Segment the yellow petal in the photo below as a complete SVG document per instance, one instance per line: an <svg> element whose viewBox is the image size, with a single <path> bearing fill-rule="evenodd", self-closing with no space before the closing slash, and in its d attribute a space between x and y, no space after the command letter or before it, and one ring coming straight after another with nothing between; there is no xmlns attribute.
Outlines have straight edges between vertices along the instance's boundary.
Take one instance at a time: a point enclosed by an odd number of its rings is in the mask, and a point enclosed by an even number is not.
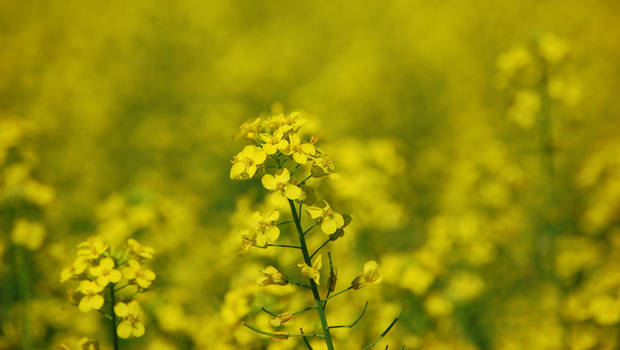
<svg viewBox="0 0 620 350"><path fill-rule="evenodd" d="M243 163L237 162L233 164L230 171L230 177L231 179L235 179L239 178L241 174L245 171L245 166Z"/></svg>
<svg viewBox="0 0 620 350"><path fill-rule="evenodd" d="M251 158L255 164L261 164L266 160L267 154L262 149L258 148L256 148L255 152L252 158Z"/></svg>
<svg viewBox="0 0 620 350"><path fill-rule="evenodd" d="M127 304L122 302L120 302L115 305L114 310L115 314L120 317L127 317L129 313L129 308Z"/></svg>
<svg viewBox="0 0 620 350"><path fill-rule="evenodd" d="M274 242L275 241L279 238L280 232L279 228L275 226L271 226L267 228L265 234L267 238L270 242Z"/></svg>
<svg viewBox="0 0 620 350"><path fill-rule="evenodd" d="M312 206L313 207L307 207L306 210L312 219L316 219L322 216L323 215L323 211L321 208Z"/></svg>
<svg viewBox="0 0 620 350"><path fill-rule="evenodd" d="M280 213L278 210L275 210L267 214L264 220L266 222L273 222L279 219Z"/></svg>
<svg viewBox="0 0 620 350"><path fill-rule="evenodd" d="M109 278L112 283L116 283L120 281L122 279L122 275L120 271L116 269L115 269L111 271L110 272Z"/></svg>
<svg viewBox="0 0 620 350"><path fill-rule="evenodd" d="M302 152L308 155L314 155L316 150L315 149L314 145L313 145L309 143L305 143L301 145L301 148Z"/></svg>
<svg viewBox="0 0 620 350"><path fill-rule="evenodd" d="M264 187L269 190L274 190L276 187L276 180L274 176L270 174L267 174L262 177L261 181Z"/></svg>
<svg viewBox="0 0 620 350"><path fill-rule="evenodd" d="M290 179L290 173L287 168L283 168L276 173L275 178L276 182L279 183L287 183Z"/></svg>
<svg viewBox="0 0 620 350"><path fill-rule="evenodd" d="M331 219L324 219L321 224L321 228L323 232L329 234L333 234L337 229L338 228L335 221Z"/></svg>
<svg viewBox="0 0 620 350"><path fill-rule="evenodd" d="M294 154L293 152L293 158L295 162L302 165L306 164L307 160L307 156L303 153L299 152L295 152Z"/></svg>
<svg viewBox="0 0 620 350"><path fill-rule="evenodd" d="M132 331L132 327L130 322L128 321L123 321L118 325L117 329L117 333L120 338L127 339L131 335Z"/></svg>
<svg viewBox="0 0 620 350"><path fill-rule="evenodd" d="M257 166L253 164L249 166L248 165L247 171L246 169L249 178L252 178L256 172L257 170Z"/></svg>
<svg viewBox="0 0 620 350"><path fill-rule="evenodd" d="M276 153L278 149L275 145L269 143L265 143L263 146L263 150L267 153L265 154L271 155Z"/></svg>
<svg viewBox="0 0 620 350"><path fill-rule="evenodd" d="M312 262L312 267L317 270L321 269L322 265L322 255L318 254L320 255L316 256Z"/></svg>
<svg viewBox="0 0 620 350"><path fill-rule="evenodd" d="M295 200L301 198L302 194L302 192L301 188L297 187L298 186L291 184L289 184L285 186L285 195L288 199Z"/></svg>
<svg viewBox="0 0 620 350"><path fill-rule="evenodd" d="M144 335L145 331L145 327L143 323L139 321L136 321L133 326L133 330L132 335L135 337L140 337Z"/></svg>

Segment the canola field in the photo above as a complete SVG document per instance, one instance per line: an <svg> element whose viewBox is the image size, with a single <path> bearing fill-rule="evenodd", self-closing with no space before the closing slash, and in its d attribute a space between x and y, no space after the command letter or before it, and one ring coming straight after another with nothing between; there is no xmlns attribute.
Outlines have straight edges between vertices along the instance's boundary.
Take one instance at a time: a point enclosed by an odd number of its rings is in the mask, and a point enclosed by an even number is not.
<svg viewBox="0 0 620 350"><path fill-rule="evenodd" d="M620 5L616 0L575 1L407 0L381 1L96 1L0 0L0 333L0 350L41 350L328 349L599 350L620 348Z"/></svg>

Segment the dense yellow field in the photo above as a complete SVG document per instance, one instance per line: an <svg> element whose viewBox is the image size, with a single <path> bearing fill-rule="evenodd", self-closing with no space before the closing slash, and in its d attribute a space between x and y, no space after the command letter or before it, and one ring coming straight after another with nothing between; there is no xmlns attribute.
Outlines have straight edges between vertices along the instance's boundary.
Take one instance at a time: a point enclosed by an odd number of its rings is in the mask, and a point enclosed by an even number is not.
<svg viewBox="0 0 620 350"><path fill-rule="evenodd" d="M377 340L375 349L620 349L620 1L574 1L290 1L66 1L0 0L0 350L191 349L361 349Z"/></svg>

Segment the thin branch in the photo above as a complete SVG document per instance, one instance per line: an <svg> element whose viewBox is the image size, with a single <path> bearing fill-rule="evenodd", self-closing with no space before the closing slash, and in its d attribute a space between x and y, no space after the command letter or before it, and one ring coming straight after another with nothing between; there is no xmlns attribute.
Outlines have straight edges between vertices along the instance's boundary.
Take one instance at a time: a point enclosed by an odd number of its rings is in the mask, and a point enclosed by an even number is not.
<svg viewBox="0 0 620 350"><path fill-rule="evenodd" d="M307 307L303 309L292 313L292 316L295 316L300 314L306 311L313 309L317 307L316 305L312 305L312 306Z"/></svg>
<svg viewBox="0 0 620 350"><path fill-rule="evenodd" d="M365 313L368 305L368 302L366 302L362 311L356 320L352 322L352 323L348 325L343 325L331 326L328 328L353 328L361 319Z"/></svg>
<svg viewBox="0 0 620 350"><path fill-rule="evenodd" d="M303 202L300 202L299 204L298 217L301 221L302 214L302 210Z"/></svg>
<svg viewBox="0 0 620 350"><path fill-rule="evenodd" d="M370 349L380 341L391 329L397 322L402 314L402 309L397 316L395 318L389 325L381 335L370 344L363 348L363 350L368 350Z"/></svg>
<svg viewBox="0 0 620 350"><path fill-rule="evenodd" d="M271 311L270 311L264 307L261 307L261 311L262 311L272 316L276 317L279 315L275 313Z"/></svg>
<svg viewBox="0 0 620 350"><path fill-rule="evenodd" d="M302 337L302 339L305 344L309 350L313 350L313 349L308 340L306 337ZM303 336L304 333L302 328L300 328L300 332Z"/></svg>
<svg viewBox="0 0 620 350"><path fill-rule="evenodd" d="M272 337L276 338L289 337L314 337L323 338L323 335L313 334L302 334L280 333L275 333L262 330L255 327L244 322L242 325L258 333Z"/></svg>
<svg viewBox="0 0 620 350"><path fill-rule="evenodd" d="M311 259L326 245L332 240L328 238L324 243L322 243L320 247L313 252L310 256Z"/></svg>
<svg viewBox="0 0 620 350"><path fill-rule="evenodd" d="M293 171L290 173L291 178L299 168L300 166L300 164L297 164Z"/></svg>
<svg viewBox="0 0 620 350"><path fill-rule="evenodd" d="M300 186L304 184L305 184L306 181L310 179L313 175L311 174L309 175L296 186Z"/></svg>
<svg viewBox="0 0 620 350"><path fill-rule="evenodd" d="M267 243L267 244L265 247L265 248L270 247L279 247L288 248L301 249L301 247L296 245L286 244L275 244Z"/></svg>
<svg viewBox="0 0 620 350"><path fill-rule="evenodd" d="M335 297L352 289L354 288L351 286L348 287L338 292L322 300L325 303Z"/></svg>
<svg viewBox="0 0 620 350"><path fill-rule="evenodd" d="M328 256L330 269L330 281L332 277L333 277L337 279L334 269L331 253L332 252L328 252ZM335 288L335 282L334 285L328 286L326 294L325 299L328 299L331 293ZM327 301L324 301L322 304L324 309L325 309Z"/></svg>
<svg viewBox="0 0 620 350"><path fill-rule="evenodd" d="M277 223L278 226L287 224L294 223L294 221L292 220L287 220L289 221L285 221L283 222Z"/></svg>

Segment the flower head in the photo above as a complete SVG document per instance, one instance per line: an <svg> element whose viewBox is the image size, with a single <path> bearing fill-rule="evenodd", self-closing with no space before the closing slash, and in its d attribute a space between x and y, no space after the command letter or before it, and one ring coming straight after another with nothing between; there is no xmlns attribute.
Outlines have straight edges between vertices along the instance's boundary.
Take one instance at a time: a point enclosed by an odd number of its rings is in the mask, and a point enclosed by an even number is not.
<svg viewBox="0 0 620 350"><path fill-rule="evenodd" d="M138 302L132 301L128 303L120 302L115 305L114 312L121 320L117 327L117 333L120 338L126 339L130 337L141 337L145 332L145 327L142 321L142 312Z"/></svg>
<svg viewBox="0 0 620 350"><path fill-rule="evenodd" d="M89 273L96 278L96 283L103 287L104 287L111 283L116 283L120 281L122 277L121 272L117 269L115 269L115 263L113 259L108 257L101 260L98 266L90 267Z"/></svg>
<svg viewBox="0 0 620 350"><path fill-rule="evenodd" d="M322 267L322 256L318 255L312 262L312 267L304 263L297 266L301 268L301 273L305 276L312 280L319 286L320 275L320 271L319 271Z"/></svg>
<svg viewBox="0 0 620 350"><path fill-rule="evenodd" d="M378 268L378 262L372 260L365 263L364 267L363 274L358 276L352 281L351 286L354 289L359 289L371 283L378 282L383 278Z"/></svg>
<svg viewBox="0 0 620 350"><path fill-rule="evenodd" d="M262 148L268 155L272 155L279 151L284 151L289 146L289 142L284 138L284 132L288 130L288 127L282 126L284 127L280 127L273 132L273 134L264 133L260 134L261 138L265 143L263 144Z"/></svg>
<svg viewBox="0 0 620 350"><path fill-rule="evenodd" d="M290 177L290 172L285 168L278 170L275 175L267 174L262 177L261 181L264 187L272 192L272 202L279 204L286 199L295 200L302 197L302 190L296 185L289 183Z"/></svg>
<svg viewBox="0 0 620 350"><path fill-rule="evenodd" d="M285 153L283 154L291 155L296 163L303 165L307 162L309 158L315 155L316 150L313 144L309 143L302 143L300 137L296 133L292 133L289 137L289 144L287 148L281 152Z"/></svg>
<svg viewBox="0 0 620 350"><path fill-rule="evenodd" d="M311 206L305 209L311 218L317 220L318 223L320 223L322 231L328 234L332 234L345 225L345 221L344 217L340 214L334 211L326 201L322 201L322 206Z"/></svg>
<svg viewBox="0 0 620 350"><path fill-rule="evenodd" d="M88 266L87 261L81 257L77 257L71 265L66 268L62 270L61 274L60 283L65 282L75 277L81 275L85 271Z"/></svg>
<svg viewBox="0 0 620 350"><path fill-rule="evenodd" d="M125 267L122 272L123 273L123 277L129 281L134 281L139 287L144 288L149 288L153 282L156 278L156 274L152 271L148 269L142 267L138 261L134 259L128 259L128 266Z"/></svg>
<svg viewBox="0 0 620 350"><path fill-rule="evenodd" d="M263 149L252 145L249 145L244 147L242 151L235 156L232 161L233 164L230 171L230 179L249 179L253 177L257 170L259 165L265 162L267 155Z"/></svg>
<svg viewBox="0 0 620 350"><path fill-rule="evenodd" d="M97 310L101 308L104 303L104 297L100 294L103 289L103 287L96 283L92 281L86 280L82 280L77 290L78 292L82 294L82 296L79 302L79 310L85 313L91 310Z"/></svg>
<svg viewBox="0 0 620 350"><path fill-rule="evenodd" d="M154 249L150 247L142 245L132 238L131 238L127 240L127 243L132 250L132 253L141 258L146 259L152 259L154 253Z"/></svg>
<svg viewBox="0 0 620 350"><path fill-rule="evenodd" d="M257 280L257 284L261 286L265 286L274 284L277 285L284 285L288 284L288 277L278 271L275 267L271 266L267 266L261 270L261 276Z"/></svg>
<svg viewBox="0 0 620 350"><path fill-rule="evenodd" d="M104 253L109 249L109 245L104 241L102 237L98 236L91 236L85 241L79 244L78 245L78 250L77 255L87 260L93 260L97 259Z"/></svg>

